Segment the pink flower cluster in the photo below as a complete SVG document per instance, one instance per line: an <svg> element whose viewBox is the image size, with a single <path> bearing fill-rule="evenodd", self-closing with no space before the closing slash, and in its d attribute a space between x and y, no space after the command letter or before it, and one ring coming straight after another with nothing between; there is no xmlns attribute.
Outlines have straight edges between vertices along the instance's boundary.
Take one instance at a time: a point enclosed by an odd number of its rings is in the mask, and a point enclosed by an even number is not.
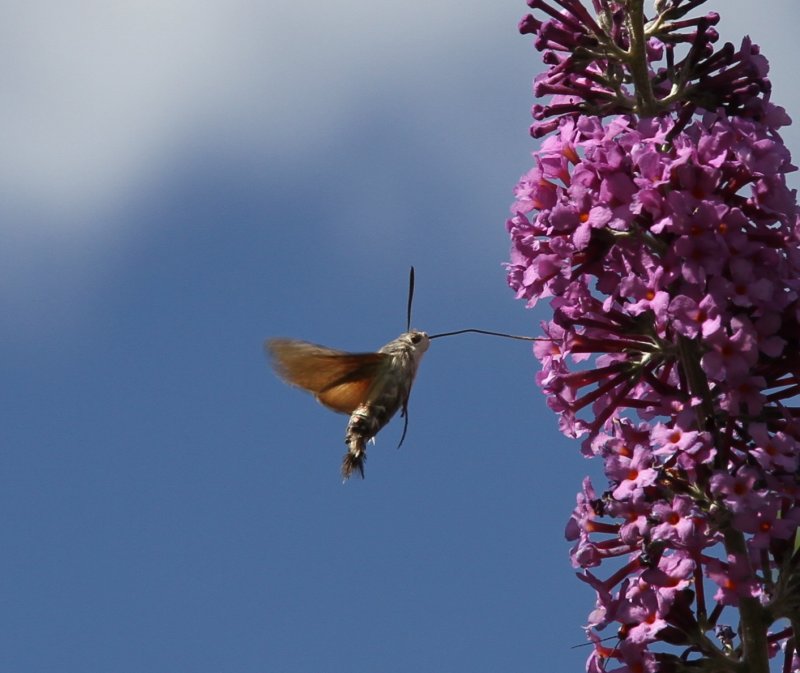
<svg viewBox="0 0 800 673"><path fill-rule="evenodd" d="M535 165L518 183L508 227L512 243L509 284L531 306L548 297L555 316L543 326L548 339L534 348L543 368L537 378L566 435L583 438L583 453L603 459L609 488L598 494L587 478L567 528L573 562L597 596L586 630L595 646L587 670L610 672L609 659L621 661L620 671L679 671L686 665L760 671L781 650L792 667L794 624L800 624L800 556L794 549L800 517L800 410L791 404L800 391L800 212L784 175L795 169L776 129L790 122L783 110L769 103L765 61L746 40L739 51L712 51L714 17L677 23L674 16L702 3L660 0L654 28L642 45L648 90L618 53L635 43L630 3L594 0L597 22L577 0L557 0L559 12L542 0L530 0L530 6L547 12L552 20L523 19L522 32L534 32L550 69L536 80L540 91L555 95L549 106L536 106L534 136L549 134L534 155ZM662 69L656 62L681 42L679 29L688 27L688 66L671 59ZM604 646L599 633L616 626L617 643ZM590 569L611 561L615 570L603 579ZM676 96L675 73L683 73L684 96ZM616 81L629 83L612 91L606 78L617 70Z"/></svg>

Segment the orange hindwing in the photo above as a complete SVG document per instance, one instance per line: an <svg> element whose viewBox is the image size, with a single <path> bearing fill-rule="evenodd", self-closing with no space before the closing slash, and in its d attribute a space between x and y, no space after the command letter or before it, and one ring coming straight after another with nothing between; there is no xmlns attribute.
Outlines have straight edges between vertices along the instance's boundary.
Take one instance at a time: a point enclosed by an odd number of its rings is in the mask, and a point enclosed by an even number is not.
<svg viewBox="0 0 800 673"><path fill-rule="evenodd" d="M350 414L367 398L375 380L380 373L389 356L383 353L349 353L302 341L281 338L267 340L266 347L276 372L288 383L306 390L314 395L322 404L335 411Z"/></svg>

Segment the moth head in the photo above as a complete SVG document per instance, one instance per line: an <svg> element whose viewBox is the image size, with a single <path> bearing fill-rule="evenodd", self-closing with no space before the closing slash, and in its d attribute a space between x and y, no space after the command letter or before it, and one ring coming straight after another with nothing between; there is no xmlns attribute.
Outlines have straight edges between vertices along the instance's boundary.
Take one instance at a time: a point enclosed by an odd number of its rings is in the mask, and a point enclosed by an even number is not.
<svg viewBox="0 0 800 673"><path fill-rule="evenodd" d="M420 356L428 349L430 341L428 334L422 331L410 330L399 337L399 340L403 341L413 348L415 353Z"/></svg>

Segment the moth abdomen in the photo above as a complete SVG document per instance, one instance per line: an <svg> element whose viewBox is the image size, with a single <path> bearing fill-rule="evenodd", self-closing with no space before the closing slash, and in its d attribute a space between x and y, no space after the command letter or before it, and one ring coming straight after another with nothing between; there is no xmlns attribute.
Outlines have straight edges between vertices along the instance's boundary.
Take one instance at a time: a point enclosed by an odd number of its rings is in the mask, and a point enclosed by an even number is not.
<svg viewBox="0 0 800 673"><path fill-rule="evenodd" d="M356 469L364 478L364 463L366 459L366 445L389 421L396 411L399 405L388 406L379 402L361 404L351 415L346 429L345 440L348 450L343 459L342 468L342 475L346 481Z"/></svg>

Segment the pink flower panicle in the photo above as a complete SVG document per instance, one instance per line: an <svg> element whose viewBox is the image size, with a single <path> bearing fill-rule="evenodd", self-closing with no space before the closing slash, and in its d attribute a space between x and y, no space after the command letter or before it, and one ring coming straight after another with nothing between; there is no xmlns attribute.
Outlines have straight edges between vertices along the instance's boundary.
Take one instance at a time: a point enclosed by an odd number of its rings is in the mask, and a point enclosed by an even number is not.
<svg viewBox="0 0 800 673"><path fill-rule="evenodd" d="M587 479L567 528L573 561L598 597L586 629L595 646L586 670L606 670L607 658L622 661L621 671L678 671L687 662L727 662L730 667L781 653L790 661L795 656L792 624L800 624L800 556L793 547L800 518L800 410L792 404L800 389L800 210L784 176L795 168L777 130L790 121L782 109L770 103L766 60L747 39L736 52L729 44L715 52L717 14L690 20L683 16L703 1L659 0L653 20L636 16L636 2L593 1L596 19L576 0L529 0L529 6L547 15L544 21L529 15L521 22L522 33L532 33L549 69L535 80L536 95L552 95L549 105L534 107L533 136L544 137L532 168L517 184L508 229L512 243L508 283L530 307L547 297L555 315L543 327L549 341L534 349L543 367L536 378L566 435L583 438L583 452L603 459L610 487L599 496ZM603 581L588 571L610 559L620 568ZM601 645L599 631L614 625L621 637L618 646ZM725 611L739 611L739 626L732 630L721 621Z"/></svg>
<svg viewBox="0 0 800 673"><path fill-rule="evenodd" d="M521 34L536 34L535 45L548 69L534 79L534 95L538 98L551 96L550 105L534 105L532 135L540 137L556 129L559 117L600 116L635 113L651 116L670 113L687 120L698 107L711 110L722 108L730 115L764 117L764 103L772 89L767 76L768 65L758 48L745 38L737 52L730 42L714 52L719 36L714 27L719 21L719 15L712 12L698 18L682 19L688 12L706 0L683 3L677 0L656 3L660 8L656 18L643 23L639 37L631 31L636 16L626 8L626 2L607 0L593 2L599 17L593 17L579 0L528 0L527 5L551 18L542 22L529 13L518 23ZM638 85L634 90L630 46L637 37L644 41L648 82L644 91ZM560 10L550 5L560 4Z"/></svg>

